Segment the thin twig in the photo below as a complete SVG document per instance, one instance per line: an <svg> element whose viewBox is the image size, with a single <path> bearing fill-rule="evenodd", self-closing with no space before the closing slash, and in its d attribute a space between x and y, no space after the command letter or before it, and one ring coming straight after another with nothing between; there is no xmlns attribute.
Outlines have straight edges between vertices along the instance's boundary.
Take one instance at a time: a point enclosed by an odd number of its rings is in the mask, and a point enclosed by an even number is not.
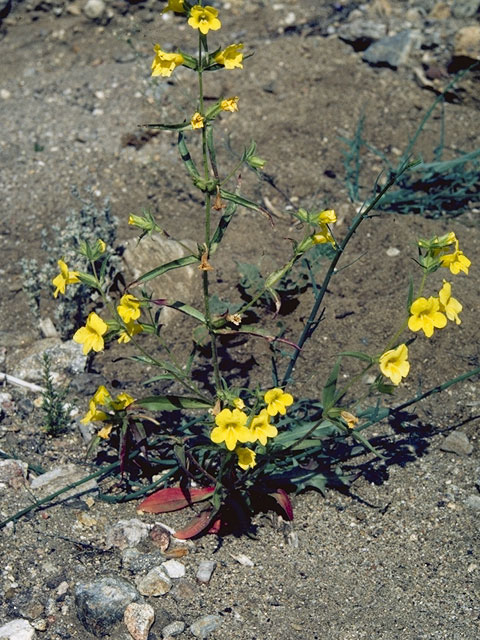
<svg viewBox="0 0 480 640"><path fill-rule="evenodd" d="M0 382L5 381L28 389L36 392L45 393L46 389L38 385L26 381L5 373L0 373Z"/></svg>

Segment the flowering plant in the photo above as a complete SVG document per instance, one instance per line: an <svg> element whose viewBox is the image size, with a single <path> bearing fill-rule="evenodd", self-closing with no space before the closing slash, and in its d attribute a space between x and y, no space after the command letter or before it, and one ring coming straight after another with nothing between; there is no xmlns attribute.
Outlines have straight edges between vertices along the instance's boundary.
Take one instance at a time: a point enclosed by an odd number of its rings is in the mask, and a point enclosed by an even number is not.
<svg viewBox="0 0 480 640"><path fill-rule="evenodd" d="M155 267L128 285L116 304L103 284L108 254L101 238L92 246L86 242L80 251L90 262L89 272L73 270L59 258L59 273L53 281L55 298L77 283L87 284L101 295L102 307L91 311L73 337L86 354L102 351L111 340L134 347L136 360L160 369L158 380L173 382L184 390L180 393L134 398L124 391L114 398L104 386L97 388L83 422L101 424L89 447L92 452L101 442L117 449L123 472L132 457L138 456L138 466L161 477L143 488L145 492L172 479L180 480L180 487L166 487L151 494L139 505L139 511L156 513L206 503L190 524L176 535L181 538L248 524L250 515L258 509L274 507L287 519L294 518L287 491L299 491L309 486L322 490L330 482L348 485L352 479L339 465L340 459L324 443L352 438L357 446L373 449L362 431L387 415L388 411L361 406L368 394L391 394L410 372L409 347L419 331L429 338L449 323L460 324L461 305L452 295L452 284L445 280L437 295L424 296L428 276L443 268L453 274L468 273L470 261L459 248L459 242L453 233L418 242L418 264L423 273L415 296L411 285L404 318L380 353L348 352L340 354L317 399L296 399L289 391L300 351L318 325L327 288L347 245L361 223L409 165L405 163L369 204L359 210L342 239L333 230L338 218L333 210L311 211L301 208L291 215L304 230L303 239L293 243L290 258L273 270L244 304L215 315L209 273L215 269L214 256L240 206L270 216L267 209L240 193L240 180L234 181L243 166L261 173L264 163L251 142L234 168L223 172L217 162L213 131L220 116L239 111L239 98L220 96L208 107L205 101L204 76L209 72L242 70L246 58L243 43L224 44L211 51L207 38L221 34L221 17L214 7L185 0L170 0L164 11L175 11L198 38L197 54L179 50L166 52L156 43L151 76L168 79L182 65L198 76L198 96L195 110L178 123L145 125L178 134L178 151L193 185L201 192L205 205L203 239L186 256ZM314 282L314 301L301 335L294 341L268 332L249 323L248 312L268 293L279 312L282 304L279 285L305 255L325 246L331 251L331 259L320 287ZM275 363L272 386L235 387L228 383L218 355L219 337L240 335L261 336L270 342L274 359L279 345L290 350L282 377ZM161 334L161 310L167 305L197 322L196 344L185 366L168 357L159 359L148 348L148 340L158 340L169 355ZM202 289L203 307L199 309L181 301L152 300L147 283L167 272L196 264ZM215 391L209 393L193 374L195 359L207 343L211 360L206 380ZM164 233L150 213L129 215L129 224L140 231L140 239L151 233ZM344 357L354 358L364 363L361 371L342 386L339 375ZM350 389L373 368L377 373L366 395L350 401ZM192 136L200 136L202 161L196 164L188 144ZM400 339L406 330L412 332L404 342Z"/></svg>

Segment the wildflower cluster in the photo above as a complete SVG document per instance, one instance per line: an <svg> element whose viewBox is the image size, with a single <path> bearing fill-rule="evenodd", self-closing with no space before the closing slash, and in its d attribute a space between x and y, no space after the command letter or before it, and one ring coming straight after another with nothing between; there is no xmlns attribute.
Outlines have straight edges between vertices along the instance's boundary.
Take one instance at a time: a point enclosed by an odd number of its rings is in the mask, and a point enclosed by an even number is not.
<svg viewBox="0 0 480 640"><path fill-rule="evenodd" d="M254 443L258 441L261 445L266 446L268 438L274 438L278 433L277 429L269 420L278 414L285 415L287 407L293 404L293 397L279 388L273 388L266 392L263 399L267 406L258 413L249 415L243 410L245 406L242 400L238 398L233 400L234 409L225 408L218 413L215 418L216 426L209 435L213 443L220 444L224 442L228 450L237 452L238 458L238 465L245 470L249 467L254 467L256 454L252 449L237 447L237 442L244 443Z"/></svg>
<svg viewBox="0 0 480 640"><path fill-rule="evenodd" d="M101 439L108 439L112 430L115 425L122 424L125 413L125 409L134 402L134 398L125 392L118 394L114 399L104 385L100 385L89 403L89 410L81 421L84 425L93 422L101 422L106 424L97 432L97 437Z"/></svg>
<svg viewBox="0 0 480 640"><path fill-rule="evenodd" d="M434 330L446 327L448 321L455 322L458 326L461 322L459 314L462 310L462 304L451 295L452 288L450 283L443 278L443 285L436 296L425 297L420 295L410 303L409 314L406 324L412 332L423 331L427 338L432 337ZM419 293L422 293L427 275L436 271L441 268L447 268L455 275L461 272L468 273L471 262L459 249L459 243L453 231L441 236L435 236L429 240L422 239L418 241L419 253L419 263L424 273ZM382 374L390 379L397 386L408 374L411 367L408 361L408 346L403 342L395 348L386 351L379 357L379 366Z"/></svg>

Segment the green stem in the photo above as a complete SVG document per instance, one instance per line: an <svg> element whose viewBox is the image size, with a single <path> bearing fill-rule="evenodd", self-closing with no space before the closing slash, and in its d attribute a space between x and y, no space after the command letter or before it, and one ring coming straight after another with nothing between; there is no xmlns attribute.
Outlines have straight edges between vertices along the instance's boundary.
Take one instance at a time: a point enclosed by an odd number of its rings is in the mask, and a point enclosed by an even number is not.
<svg viewBox="0 0 480 640"><path fill-rule="evenodd" d="M399 405L391 410L391 414L402 410L436 393L439 393L454 385L476 375L480 374L480 366L470 371L460 375L446 382L436 386L406 402Z"/></svg>
<svg viewBox="0 0 480 640"><path fill-rule="evenodd" d="M211 343L212 355L212 363L214 374L216 391L217 395L221 392L221 381L215 332L213 326L210 308L208 269L202 271L203 294L206 326L208 330ZM204 116L204 105L202 65L202 60L203 50L208 51L205 37L204 39L199 32L199 45L198 52L199 60L198 79L199 105L200 113ZM205 193L205 247L207 254L207 261L211 242L211 197L210 193ZM208 181L209 176L207 133L205 125L202 129L202 154L205 180Z"/></svg>
<svg viewBox="0 0 480 640"><path fill-rule="evenodd" d="M363 206L352 222L346 235L341 244L336 246L337 251L331 262L328 270L326 274L321 288L316 297L310 313L297 344L301 348L292 353L290 360L282 381L282 387L286 386L291 380L293 371L298 357L303 346L313 332L317 320L317 316L331 279L334 274L337 264L346 247L361 223L374 208L384 195L393 185L401 174L412 165L406 163L398 172L390 176L386 184L372 201L368 205L364 210Z"/></svg>

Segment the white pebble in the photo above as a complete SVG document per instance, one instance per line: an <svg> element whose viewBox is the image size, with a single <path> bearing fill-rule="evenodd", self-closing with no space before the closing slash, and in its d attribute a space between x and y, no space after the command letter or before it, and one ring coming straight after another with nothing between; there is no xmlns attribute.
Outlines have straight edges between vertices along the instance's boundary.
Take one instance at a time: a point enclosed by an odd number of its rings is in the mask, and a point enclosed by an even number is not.
<svg viewBox="0 0 480 640"><path fill-rule="evenodd" d="M216 565L216 561L207 561L205 560L200 562L199 567L197 571L196 576L197 581L201 583L206 584L210 581L211 577Z"/></svg>
<svg viewBox="0 0 480 640"><path fill-rule="evenodd" d="M400 250L398 248L394 247L389 247L386 252L387 256L391 257L395 257L399 255L400 254Z"/></svg>

